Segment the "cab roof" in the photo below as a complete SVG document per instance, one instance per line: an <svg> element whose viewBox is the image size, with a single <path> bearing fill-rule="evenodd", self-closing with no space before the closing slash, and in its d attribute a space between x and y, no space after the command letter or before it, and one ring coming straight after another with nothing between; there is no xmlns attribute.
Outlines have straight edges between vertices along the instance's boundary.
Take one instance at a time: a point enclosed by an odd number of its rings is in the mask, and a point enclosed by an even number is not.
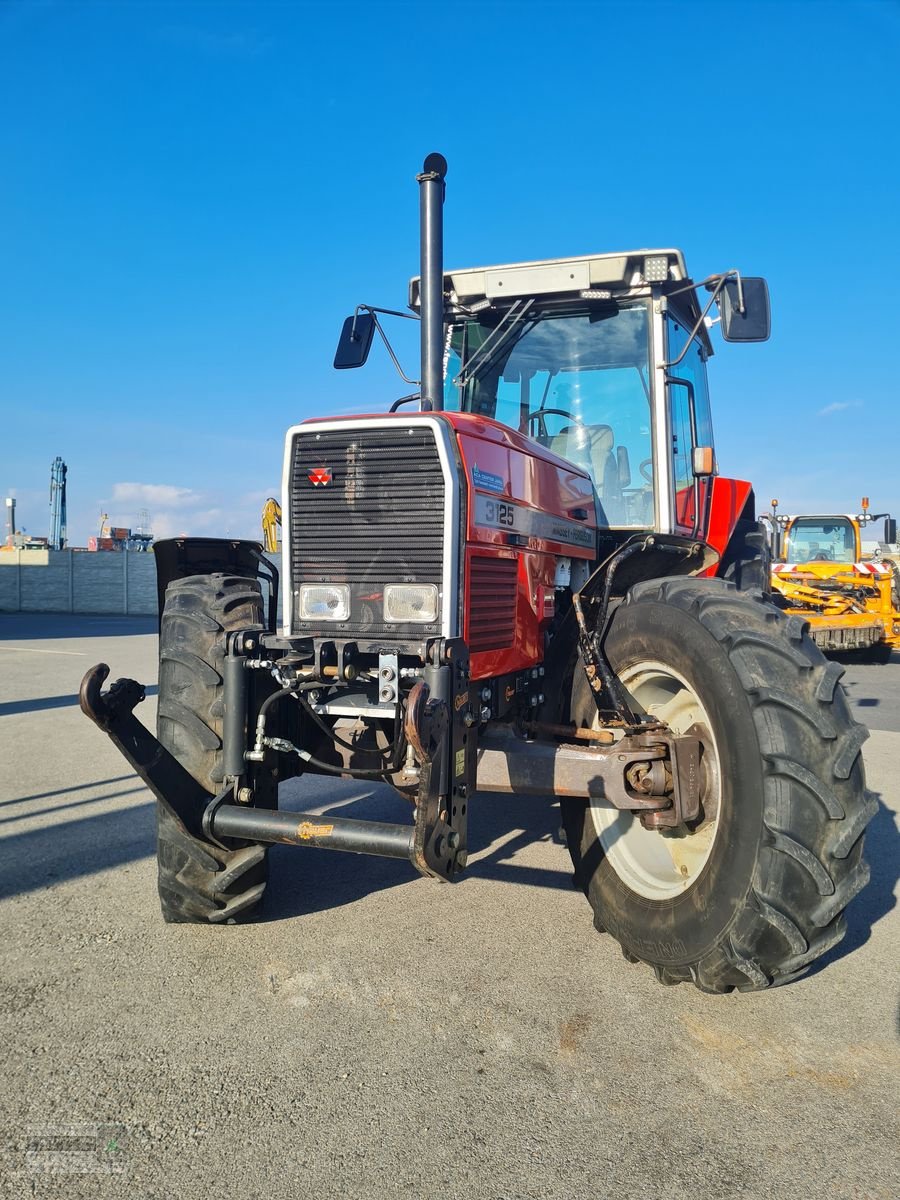
<svg viewBox="0 0 900 1200"><path fill-rule="evenodd" d="M643 291L653 285L690 284L682 251L675 249L640 249L631 251L607 253L444 271L444 290L451 307L469 308L480 301L495 302L525 296L558 296L600 291L600 296L584 298L608 298L601 293L619 294ZM419 277L414 277L409 284L409 305L415 309L419 308Z"/></svg>

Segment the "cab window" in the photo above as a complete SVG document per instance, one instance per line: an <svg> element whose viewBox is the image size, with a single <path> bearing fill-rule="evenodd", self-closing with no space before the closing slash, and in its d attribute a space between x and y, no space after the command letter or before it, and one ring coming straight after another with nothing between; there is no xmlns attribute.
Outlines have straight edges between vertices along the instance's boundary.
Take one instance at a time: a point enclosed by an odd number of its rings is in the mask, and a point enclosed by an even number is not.
<svg viewBox="0 0 900 1200"><path fill-rule="evenodd" d="M644 304L619 307L610 301L576 311L551 310L513 320L497 331L498 313L451 327L446 364L445 407L480 414L504 423L590 473L595 484L602 522L616 527L650 527L654 520L649 357L648 310Z"/></svg>

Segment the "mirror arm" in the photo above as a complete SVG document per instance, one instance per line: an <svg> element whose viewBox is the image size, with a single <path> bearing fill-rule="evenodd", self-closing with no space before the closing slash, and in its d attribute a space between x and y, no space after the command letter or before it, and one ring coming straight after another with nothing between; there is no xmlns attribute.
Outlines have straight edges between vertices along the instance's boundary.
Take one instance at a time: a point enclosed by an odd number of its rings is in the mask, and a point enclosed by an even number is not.
<svg viewBox="0 0 900 1200"><path fill-rule="evenodd" d="M674 360L661 364L664 369L674 367L680 364L715 301L718 297L728 279L737 278L738 288L739 311L744 313L743 293L741 277L739 270L733 269L718 276L711 276L697 285L692 285L688 288L683 288L667 294L674 295L687 290L695 290L695 286L708 286L715 281L710 298L692 329L683 349L680 355Z"/></svg>
<svg viewBox="0 0 900 1200"><path fill-rule="evenodd" d="M737 278L738 284L738 304L740 313L744 311L744 289L740 280L740 271L732 270L720 275L712 275L698 283L696 287L709 286L715 279L715 285L708 301L684 345L684 348L677 358L663 364L666 371L670 367L676 367L690 348L691 343L697 335L697 331L706 319L709 311L713 306L726 282L732 278ZM671 292L667 294L675 296L680 292L692 292L695 288L695 283L688 288L678 288L678 292Z"/></svg>
<svg viewBox="0 0 900 1200"><path fill-rule="evenodd" d="M354 316L355 318L362 310L372 315L379 313L383 315L390 315L405 319L416 321L420 320L419 315L395 310L390 310L365 304L361 304L357 306Z"/></svg>
<svg viewBox="0 0 900 1200"><path fill-rule="evenodd" d="M376 314L390 315L412 320L419 320L417 316L411 314L369 306L361 303L356 307L352 329L351 336L355 338L355 330L356 320L360 312L365 312L372 316L377 331L382 339L394 366L403 381L415 386L420 386L420 381L406 376L380 323Z"/></svg>
<svg viewBox="0 0 900 1200"><path fill-rule="evenodd" d="M421 400L421 392L416 392L400 398L393 402L389 410L390 414L396 412L401 405L411 402Z"/></svg>

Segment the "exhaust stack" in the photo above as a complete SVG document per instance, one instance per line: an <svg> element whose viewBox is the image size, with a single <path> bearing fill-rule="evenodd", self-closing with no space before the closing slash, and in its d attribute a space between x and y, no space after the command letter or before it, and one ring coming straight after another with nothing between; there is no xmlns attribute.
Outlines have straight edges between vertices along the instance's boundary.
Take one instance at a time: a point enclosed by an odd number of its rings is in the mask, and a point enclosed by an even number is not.
<svg viewBox="0 0 900 1200"><path fill-rule="evenodd" d="M424 161L422 173L416 177L420 187L420 269L421 405L423 410L440 411L443 407L443 206L447 163L443 156L432 152Z"/></svg>

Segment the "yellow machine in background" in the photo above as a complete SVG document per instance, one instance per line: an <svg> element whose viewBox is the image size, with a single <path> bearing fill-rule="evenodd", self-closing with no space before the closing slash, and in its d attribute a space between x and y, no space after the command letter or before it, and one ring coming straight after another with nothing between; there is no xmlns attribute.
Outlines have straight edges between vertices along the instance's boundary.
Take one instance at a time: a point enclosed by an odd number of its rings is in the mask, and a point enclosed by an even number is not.
<svg viewBox="0 0 900 1200"><path fill-rule="evenodd" d="M280 503L274 498L270 497L266 500L261 517L265 549L269 553L280 553L281 545L278 533L282 523L282 511Z"/></svg>
<svg viewBox="0 0 900 1200"><path fill-rule="evenodd" d="M897 541L896 521L887 513L869 514L869 499L864 497L860 514L781 516L777 514L778 500L772 500L772 511L763 518L769 528L772 559L771 586L786 610L808 619L815 642L825 651L869 652L872 657L887 659L893 647L900 647L900 571L895 561L877 552L874 557L863 558L861 529L882 517L885 521L883 542L889 546Z"/></svg>

